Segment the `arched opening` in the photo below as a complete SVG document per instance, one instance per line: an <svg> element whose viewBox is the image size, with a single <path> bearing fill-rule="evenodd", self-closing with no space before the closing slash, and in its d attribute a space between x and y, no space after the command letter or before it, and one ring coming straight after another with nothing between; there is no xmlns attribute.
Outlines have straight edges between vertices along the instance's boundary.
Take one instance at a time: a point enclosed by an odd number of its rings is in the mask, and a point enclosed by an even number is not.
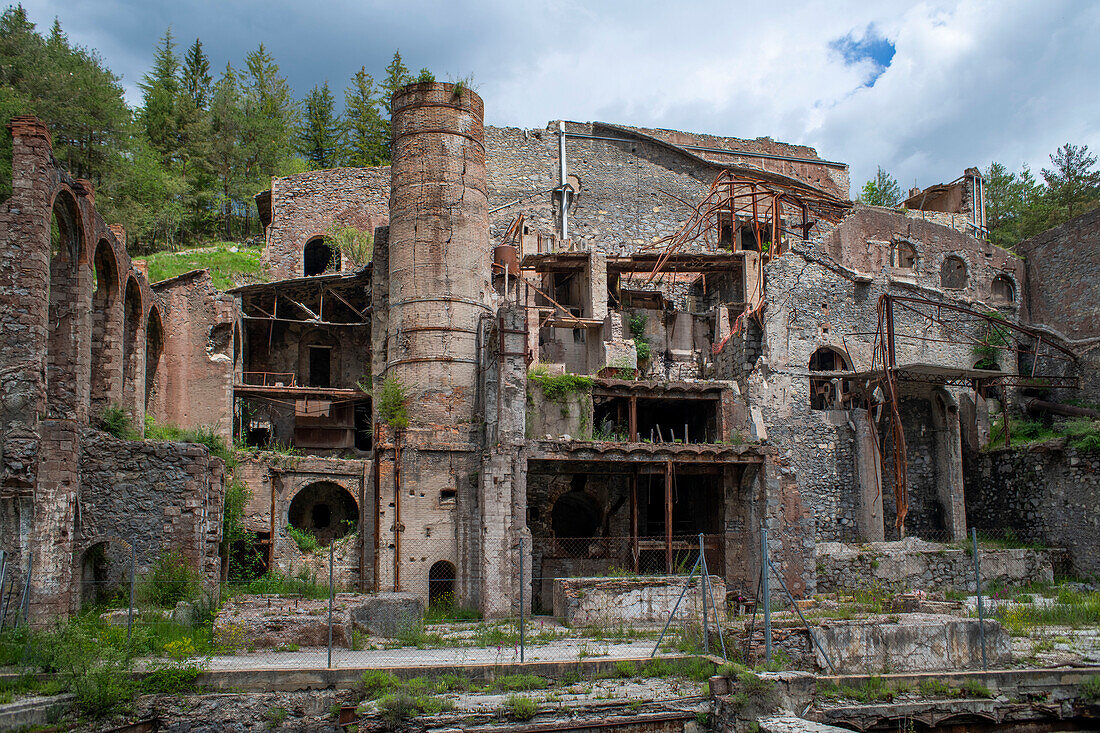
<svg viewBox="0 0 1100 733"><path fill-rule="evenodd" d="M130 277L127 281L124 297L123 308L123 389L125 407L132 412L137 406L137 390L136 379L138 374L139 360L137 345L140 333L143 307L140 287L135 277Z"/></svg>
<svg viewBox="0 0 1100 733"><path fill-rule="evenodd" d="M434 608L446 610L453 609L455 600L454 589L456 574L456 569L454 564L448 561L443 560L434 563L429 569L428 582L429 606Z"/></svg>
<svg viewBox="0 0 1100 733"><path fill-rule="evenodd" d="M899 269L910 270L916 270L917 256L915 247L911 244L907 242L895 242L892 248L892 266Z"/></svg>
<svg viewBox="0 0 1100 733"><path fill-rule="evenodd" d="M811 372L828 372L831 376L810 377L810 407L814 410L831 410L848 409L851 386L849 382L835 373L852 371L851 366L842 352L832 347L823 347L816 350L811 356L808 367Z"/></svg>
<svg viewBox="0 0 1100 733"><path fill-rule="evenodd" d="M312 534L322 546L352 533L357 530L359 515L357 502L350 492L333 482L321 481L307 486L298 492L290 503L288 514L288 524L298 530Z"/></svg>
<svg viewBox="0 0 1100 733"><path fill-rule="evenodd" d="M51 213L50 232L50 267L47 360L47 415L52 418L73 418L77 416L80 390L77 380L79 336L87 308L80 308L80 263L83 247L79 211L75 201L67 191L57 194Z"/></svg>
<svg viewBox="0 0 1100 733"><path fill-rule="evenodd" d="M145 380L145 388L144 403L146 412L149 411L157 387L156 380L163 351L163 328L161 318L158 309L154 306L150 310L147 322L146 335Z"/></svg>
<svg viewBox="0 0 1100 733"><path fill-rule="evenodd" d="M103 541L91 546L82 553L80 565L80 589L81 607L103 604L115 597L127 578L129 552L122 552L123 546Z"/></svg>
<svg viewBox="0 0 1100 733"><path fill-rule="evenodd" d="M93 257L94 279L94 289L92 298L91 375L91 399L94 413L98 413L113 402L117 401L121 350L119 340L121 329L121 312L118 307L121 289L118 268L113 248L107 240L100 240Z"/></svg>
<svg viewBox="0 0 1100 733"><path fill-rule="evenodd" d="M941 287L947 289L963 289L967 287L968 277L967 268L965 262L959 257L953 255L947 257L943 262L941 268Z"/></svg>
<svg viewBox="0 0 1100 733"><path fill-rule="evenodd" d="M991 287L991 299L994 303L1001 304L1011 304L1015 303L1016 295L1016 290L1015 285L1011 278L1004 275L998 275L992 280Z"/></svg>
<svg viewBox="0 0 1100 733"><path fill-rule="evenodd" d="M322 274L328 271L340 271L340 253L323 237L315 237L307 242L304 249L304 276L312 276Z"/></svg>
<svg viewBox="0 0 1100 733"><path fill-rule="evenodd" d="M593 497L582 489L574 488L558 497L553 506L551 513L551 527L556 538L592 538L600 526L601 514L599 506Z"/></svg>

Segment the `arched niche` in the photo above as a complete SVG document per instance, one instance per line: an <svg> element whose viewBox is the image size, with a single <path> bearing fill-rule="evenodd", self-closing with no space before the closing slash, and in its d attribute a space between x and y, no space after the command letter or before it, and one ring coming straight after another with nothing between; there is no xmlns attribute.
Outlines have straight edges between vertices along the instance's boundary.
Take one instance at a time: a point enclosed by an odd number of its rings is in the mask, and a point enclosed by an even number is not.
<svg viewBox="0 0 1100 733"><path fill-rule="evenodd" d="M809 380L810 396L810 407L814 410L830 410L847 409L846 403L850 387L846 381L836 376L825 376L817 377L811 376ZM852 371L852 367L844 353L838 349L828 346L817 349L811 356L808 365L809 372L827 372L831 373Z"/></svg>
<svg viewBox="0 0 1100 733"><path fill-rule="evenodd" d="M150 409L152 400L158 386L157 379L164 348L164 334L163 325L159 310L155 305L149 311L146 328L146 340L144 394L144 405L147 413Z"/></svg>
<svg viewBox="0 0 1100 733"><path fill-rule="evenodd" d="M428 594L429 606L448 610L453 609L455 601L455 590L456 568L454 564L446 560L436 561L430 568L428 576Z"/></svg>
<svg viewBox="0 0 1100 733"><path fill-rule="evenodd" d="M141 354L138 347L142 332L144 307L141 290L136 278L131 275L127 280L123 300L123 382L122 387L125 405L133 417L137 418L136 409L139 403L137 398L138 390L137 380L141 365Z"/></svg>
<svg viewBox="0 0 1100 733"><path fill-rule="evenodd" d="M353 495L340 485L330 481L319 481L305 486L295 494L288 508L287 523L299 531L306 532L315 536L321 545L326 545L357 530L359 517L358 505Z"/></svg>
<svg viewBox="0 0 1100 733"><path fill-rule="evenodd" d="M993 278L990 291L992 303L1002 305L1010 305L1015 303L1016 299L1016 287L1014 281L1006 275L1001 274Z"/></svg>
<svg viewBox="0 0 1100 733"><path fill-rule="evenodd" d="M340 254L324 236L316 236L306 242L303 253L303 272L305 276L313 276L322 274L329 271L340 271Z"/></svg>
<svg viewBox="0 0 1100 733"><path fill-rule="evenodd" d="M968 277L967 266L963 259L954 255L945 258L941 266L941 271L940 275L941 283L941 287L945 289L965 289L968 284Z"/></svg>

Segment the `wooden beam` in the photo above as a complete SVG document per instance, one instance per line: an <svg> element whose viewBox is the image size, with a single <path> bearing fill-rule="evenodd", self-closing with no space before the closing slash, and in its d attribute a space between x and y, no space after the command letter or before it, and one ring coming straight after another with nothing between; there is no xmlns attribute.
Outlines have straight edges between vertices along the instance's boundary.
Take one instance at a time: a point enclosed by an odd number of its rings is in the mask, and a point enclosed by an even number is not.
<svg viewBox="0 0 1100 733"><path fill-rule="evenodd" d="M672 548L672 487L673 465L671 460L666 463L665 476L665 538L666 560L666 573L672 574L673 565Z"/></svg>

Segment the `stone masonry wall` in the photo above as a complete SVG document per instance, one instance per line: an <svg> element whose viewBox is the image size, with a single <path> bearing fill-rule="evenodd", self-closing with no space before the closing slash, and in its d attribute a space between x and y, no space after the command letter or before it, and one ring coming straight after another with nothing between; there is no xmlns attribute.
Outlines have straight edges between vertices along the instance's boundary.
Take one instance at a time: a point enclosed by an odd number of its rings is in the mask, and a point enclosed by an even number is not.
<svg viewBox="0 0 1100 733"><path fill-rule="evenodd" d="M1071 572L1084 576L1100 575L1100 515L1100 451L1083 452L1066 445L1063 439L1037 445L976 453L964 451L967 518L969 524L983 530L997 532L1010 529L1020 541L1065 548L1068 552Z"/></svg>
<svg viewBox="0 0 1100 733"><path fill-rule="evenodd" d="M272 179L271 199L272 221L267 233L267 241L261 263L267 275L274 280L301 277L304 273L303 254L306 241L325 234L334 223L373 233L376 227L387 225L389 216L390 174L389 165L375 168L342 168L318 171Z"/></svg>
<svg viewBox="0 0 1100 733"><path fill-rule="evenodd" d="M121 440L96 430L86 429L81 434L80 489L75 559L78 573L84 553L102 541L108 543L107 556L111 562L129 562L129 550L123 543L135 542L137 575L146 572L159 555L167 551L179 551L208 583L220 576L221 561L219 551L222 529L221 517L225 491L225 466L221 460L211 456L205 447L196 444Z"/></svg>
<svg viewBox="0 0 1100 733"><path fill-rule="evenodd" d="M1100 337L1100 207L1017 245L1019 250L1026 256L1028 277L1027 300L1033 321L1051 327L1073 339Z"/></svg>

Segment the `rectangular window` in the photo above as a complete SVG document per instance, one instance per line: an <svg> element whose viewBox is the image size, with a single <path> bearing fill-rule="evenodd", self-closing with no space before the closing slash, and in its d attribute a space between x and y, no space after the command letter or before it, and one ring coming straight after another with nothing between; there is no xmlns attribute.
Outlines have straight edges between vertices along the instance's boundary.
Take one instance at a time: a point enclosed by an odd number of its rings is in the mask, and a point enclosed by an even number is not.
<svg viewBox="0 0 1100 733"><path fill-rule="evenodd" d="M330 378L331 348L323 346L309 346L309 386L327 388L331 386Z"/></svg>

